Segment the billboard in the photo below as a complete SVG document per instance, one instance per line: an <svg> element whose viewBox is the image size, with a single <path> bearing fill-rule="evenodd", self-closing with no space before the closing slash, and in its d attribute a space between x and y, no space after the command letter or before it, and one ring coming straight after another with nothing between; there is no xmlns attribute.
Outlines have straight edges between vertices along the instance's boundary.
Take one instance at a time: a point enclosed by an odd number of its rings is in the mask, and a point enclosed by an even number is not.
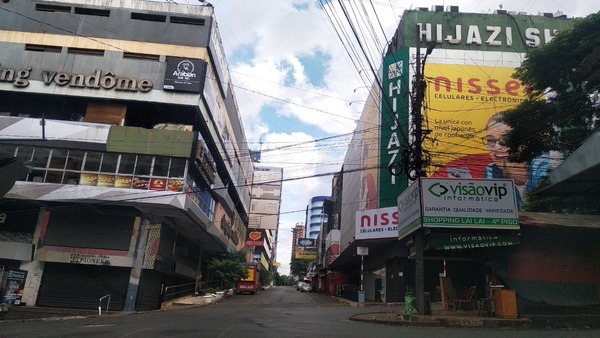
<svg viewBox="0 0 600 338"><path fill-rule="evenodd" d="M511 179L453 179L421 178L422 216L422 227L451 228L502 229L519 229L515 191L515 187Z"/></svg>
<svg viewBox="0 0 600 338"><path fill-rule="evenodd" d="M264 230L250 230L247 232L245 244L247 246L257 246L262 247L264 246L265 236L266 235Z"/></svg>
<svg viewBox="0 0 600 338"><path fill-rule="evenodd" d="M419 181L416 181L403 192L398 198L398 211L399 215L398 224L398 237L401 239L421 226L421 219L422 215L421 210L421 197Z"/></svg>
<svg viewBox="0 0 600 338"><path fill-rule="evenodd" d="M401 33L403 42L410 46L415 46L416 37L414 27L419 26L419 35L424 47L428 41L434 41L438 43L440 49L451 50L474 50L480 53L494 52L511 53L524 53L532 48L536 48L544 45L551 41L558 33L569 28L574 23L572 19L554 17L552 14L548 17L540 15L514 15L509 12L502 14L492 15L485 13L465 13L422 11L414 10L403 12L402 19L405 30Z"/></svg>
<svg viewBox="0 0 600 338"><path fill-rule="evenodd" d="M278 214L279 210L279 200L252 199L250 205L250 212L253 213L273 215Z"/></svg>
<svg viewBox="0 0 600 338"><path fill-rule="evenodd" d="M356 211L355 236L355 240L364 239L394 238L398 236L398 207L388 207L386 208L363 210Z"/></svg>
<svg viewBox="0 0 600 338"><path fill-rule="evenodd" d="M201 93L203 89L205 81L207 68L207 64L204 60L196 59L189 59L174 57L167 57L166 64L165 78L164 79L163 90L196 93Z"/></svg>
<svg viewBox="0 0 600 338"><path fill-rule="evenodd" d="M527 99L526 87L512 77L515 68L506 67L447 64L426 64L425 69L425 77L430 79L426 96L429 107L426 120L428 127L431 131L427 141L423 142L423 149L430 154L430 165L428 169L428 176L450 178L484 178L488 179L511 178L519 188L516 190L519 206L525 201L526 194L538 185L541 179L547 175L549 170L556 167L563 158L557 154L545 154L528 163L517 163L508 161L508 146L503 143L503 139L510 127L501 121L502 112L514 108Z"/></svg>
<svg viewBox="0 0 600 338"><path fill-rule="evenodd" d="M276 230L278 227L278 214L273 215L259 214L249 214L248 228L257 228L271 230Z"/></svg>
<svg viewBox="0 0 600 338"><path fill-rule="evenodd" d="M282 184L283 176L283 168L263 167L256 167L253 176L253 184L256 185L260 184L261 185L275 185L279 186Z"/></svg>
<svg viewBox="0 0 600 338"><path fill-rule="evenodd" d="M420 178L398 197L398 209L399 215L398 238L402 239L420 227L439 228L486 229L519 230L520 226L517 207L516 188L513 181L509 179L458 179ZM511 243L518 244L515 240Z"/></svg>

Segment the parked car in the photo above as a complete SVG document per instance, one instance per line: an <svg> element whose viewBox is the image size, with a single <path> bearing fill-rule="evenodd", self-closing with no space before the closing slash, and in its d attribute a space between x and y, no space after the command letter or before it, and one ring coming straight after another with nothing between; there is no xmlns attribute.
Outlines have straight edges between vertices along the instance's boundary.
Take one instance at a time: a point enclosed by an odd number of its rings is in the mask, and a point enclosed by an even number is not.
<svg viewBox="0 0 600 338"><path fill-rule="evenodd" d="M301 292L311 292L312 290L312 286L307 282L302 282L300 289Z"/></svg>

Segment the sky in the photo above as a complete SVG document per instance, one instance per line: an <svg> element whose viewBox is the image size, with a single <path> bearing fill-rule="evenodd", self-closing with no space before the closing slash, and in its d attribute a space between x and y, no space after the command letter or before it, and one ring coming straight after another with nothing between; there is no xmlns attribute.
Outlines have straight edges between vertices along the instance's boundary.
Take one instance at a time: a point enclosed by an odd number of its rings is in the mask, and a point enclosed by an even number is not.
<svg viewBox="0 0 600 338"><path fill-rule="evenodd" d="M590 0L572 0L567 2L555 0L468 1L464 0L451 2L422 0L415 2L392 0L346 0L342 1L312 0L265 0L251 1L229 0L212 0L216 18L230 71L234 91L250 149L262 151L261 164L283 168L284 177L277 247L278 272L282 275L289 275L291 255L292 228L298 223L304 223L306 207L313 196L331 195L332 173L341 171L346 150L374 78L373 70L379 68L387 43L392 37L405 10L436 5L459 6L459 12L480 13L492 13L499 8L536 15L540 12L561 12L569 17L583 17L600 10L600 4ZM179 3L199 4L198 0L175 0ZM341 9L343 4L346 14Z"/></svg>

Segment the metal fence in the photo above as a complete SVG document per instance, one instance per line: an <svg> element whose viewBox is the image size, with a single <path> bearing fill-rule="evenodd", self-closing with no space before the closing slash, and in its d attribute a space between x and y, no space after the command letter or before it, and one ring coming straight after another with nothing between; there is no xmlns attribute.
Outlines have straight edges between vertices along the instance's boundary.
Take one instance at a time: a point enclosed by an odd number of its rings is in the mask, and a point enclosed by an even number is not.
<svg viewBox="0 0 600 338"><path fill-rule="evenodd" d="M163 297L163 301L167 301L191 295L204 295L207 291L212 290L222 290L220 281L195 281L197 282L177 285L171 286L166 287L164 291Z"/></svg>

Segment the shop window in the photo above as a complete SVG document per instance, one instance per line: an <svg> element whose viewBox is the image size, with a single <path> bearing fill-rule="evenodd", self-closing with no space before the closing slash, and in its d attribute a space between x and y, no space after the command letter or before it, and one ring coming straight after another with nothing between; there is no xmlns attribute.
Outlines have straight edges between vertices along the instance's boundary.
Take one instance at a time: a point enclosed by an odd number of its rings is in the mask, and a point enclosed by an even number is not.
<svg viewBox="0 0 600 338"><path fill-rule="evenodd" d="M119 155L114 153L104 153L102 157L102 159L100 167L100 172L102 172L115 173L116 171L117 164Z"/></svg>
<svg viewBox="0 0 600 338"><path fill-rule="evenodd" d="M134 170L136 158L136 155L130 154L122 154L120 158L119 167L118 173L123 174L132 174Z"/></svg>
<svg viewBox="0 0 600 338"><path fill-rule="evenodd" d="M185 173L185 169L187 161L185 159L181 159L173 158L171 161L170 169L169 173L169 177L172 177L183 178Z"/></svg>
<svg viewBox="0 0 600 338"><path fill-rule="evenodd" d="M144 175L149 176L150 174L150 170L152 165L152 161L153 157L152 156L144 155L138 155L137 158L135 170L135 175ZM158 174L154 174L155 176Z"/></svg>
<svg viewBox="0 0 600 338"><path fill-rule="evenodd" d="M100 168L100 164L102 159L102 153L98 152L87 152L85 157L84 170L87 171L98 172Z"/></svg>
<svg viewBox="0 0 600 338"><path fill-rule="evenodd" d="M167 176L169 168L169 164L170 160L168 157L157 156L155 159L153 170L153 176Z"/></svg>
<svg viewBox="0 0 600 338"><path fill-rule="evenodd" d="M36 167L41 168L45 168L47 167L49 158L50 150L46 148L35 148L33 154L33 166Z"/></svg>

